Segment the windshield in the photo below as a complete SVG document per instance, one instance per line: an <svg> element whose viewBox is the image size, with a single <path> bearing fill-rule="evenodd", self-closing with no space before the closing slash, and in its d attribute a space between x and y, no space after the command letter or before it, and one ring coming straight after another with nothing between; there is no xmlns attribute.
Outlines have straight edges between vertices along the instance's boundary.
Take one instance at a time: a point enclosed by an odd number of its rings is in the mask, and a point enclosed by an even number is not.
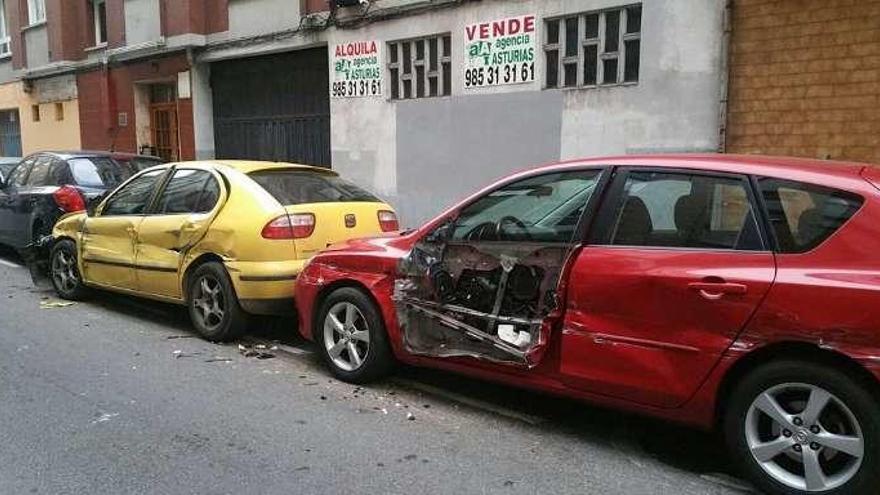
<svg viewBox="0 0 880 495"><path fill-rule="evenodd" d="M101 157L92 157L88 158L73 158L68 161L72 175L76 184L84 187L107 188L115 187L130 177L136 172L132 167L120 164L109 158Z"/></svg>
<svg viewBox="0 0 880 495"><path fill-rule="evenodd" d="M279 171L259 171L248 175L283 205L293 205L309 203L342 202L382 202L376 196L337 176L324 173L305 170L283 170Z"/></svg>

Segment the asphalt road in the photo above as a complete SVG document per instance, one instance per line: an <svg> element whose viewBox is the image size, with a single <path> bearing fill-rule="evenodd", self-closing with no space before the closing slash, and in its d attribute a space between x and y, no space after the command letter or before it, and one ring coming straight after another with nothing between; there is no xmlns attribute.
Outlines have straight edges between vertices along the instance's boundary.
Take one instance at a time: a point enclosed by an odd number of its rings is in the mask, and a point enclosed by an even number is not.
<svg viewBox="0 0 880 495"><path fill-rule="evenodd" d="M245 357L236 344L217 345L194 338L181 308L97 292L89 302L53 308L54 293L33 287L27 272L8 251L0 254L0 494L58 493L107 494L225 494L229 493L474 494L723 494L748 492L748 488L731 476L722 445L714 436L648 419L432 371L403 369L382 383L359 388L333 380L317 361L308 344L296 338L292 322L261 322L244 344L280 340L271 360Z"/></svg>

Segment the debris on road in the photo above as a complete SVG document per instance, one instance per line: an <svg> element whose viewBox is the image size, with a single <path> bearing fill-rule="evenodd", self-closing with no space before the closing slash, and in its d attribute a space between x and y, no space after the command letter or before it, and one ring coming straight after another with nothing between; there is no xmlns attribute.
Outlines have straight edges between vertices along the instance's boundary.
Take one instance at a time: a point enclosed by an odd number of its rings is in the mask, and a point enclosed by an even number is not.
<svg viewBox="0 0 880 495"><path fill-rule="evenodd" d="M119 415L119 413L113 413L101 412L90 424L95 424L99 423L106 422Z"/></svg>
<svg viewBox="0 0 880 495"><path fill-rule="evenodd" d="M195 338L195 336L193 335L172 335L166 337L167 340L182 339L186 339Z"/></svg>
<svg viewBox="0 0 880 495"><path fill-rule="evenodd" d="M275 357L274 353L268 352L268 348L266 345L262 344L251 345L239 344L238 347L240 353L246 357L252 357L258 359L270 359Z"/></svg>
<svg viewBox="0 0 880 495"><path fill-rule="evenodd" d="M408 421L413 421L416 419L414 414L410 412L408 412L406 417Z"/></svg>
<svg viewBox="0 0 880 495"><path fill-rule="evenodd" d="M206 363L223 362L232 362L233 360L232 358L222 357L214 357L205 360Z"/></svg>
<svg viewBox="0 0 880 495"><path fill-rule="evenodd" d="M196 357L201 355L204 353L200 352L185 352L181 350L174 350L172 353L177 359L182 358Z"/></svg>
<svg viewBox="0 0 880 495"><path fill-rule="evenodd" d="M40 301L40 309L46 309L63 308L71 306L77 303L71 301L51 300L48 299Z"/></svg>

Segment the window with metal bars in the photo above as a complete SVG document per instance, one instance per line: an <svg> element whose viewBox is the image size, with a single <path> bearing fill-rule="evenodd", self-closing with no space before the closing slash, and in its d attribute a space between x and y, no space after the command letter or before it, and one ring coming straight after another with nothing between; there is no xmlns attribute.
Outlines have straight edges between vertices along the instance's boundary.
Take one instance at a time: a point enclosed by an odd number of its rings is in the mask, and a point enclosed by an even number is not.
<svg viewBox="0 0 880 495"><path fill-rule="evenodd" d="M391 94L391 100L444 96L451 95L451 36L445 34L388 43L388 65Z"/></svg>
<svg viewBox="0 0 880 495"><path fill-rule="evenodd" d="M639 78L642 5L633 5L624 7L545 20L545 37L544 48L546 64L545 88L576 87L589 87L637 83Z"/></svg>

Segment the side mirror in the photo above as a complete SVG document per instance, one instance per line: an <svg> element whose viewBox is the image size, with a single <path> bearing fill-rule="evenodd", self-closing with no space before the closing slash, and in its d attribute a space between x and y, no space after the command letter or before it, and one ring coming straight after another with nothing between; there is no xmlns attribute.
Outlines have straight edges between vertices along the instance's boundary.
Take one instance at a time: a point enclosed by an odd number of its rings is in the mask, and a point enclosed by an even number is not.
<svg viewBox="0 0 880 495"><path fill-rule="evenodd" d="M455 222L453 218L447 218L445 221L436 227L424 237L423 241L430 243L445 243L452 235L454 228Z"/></svg>

